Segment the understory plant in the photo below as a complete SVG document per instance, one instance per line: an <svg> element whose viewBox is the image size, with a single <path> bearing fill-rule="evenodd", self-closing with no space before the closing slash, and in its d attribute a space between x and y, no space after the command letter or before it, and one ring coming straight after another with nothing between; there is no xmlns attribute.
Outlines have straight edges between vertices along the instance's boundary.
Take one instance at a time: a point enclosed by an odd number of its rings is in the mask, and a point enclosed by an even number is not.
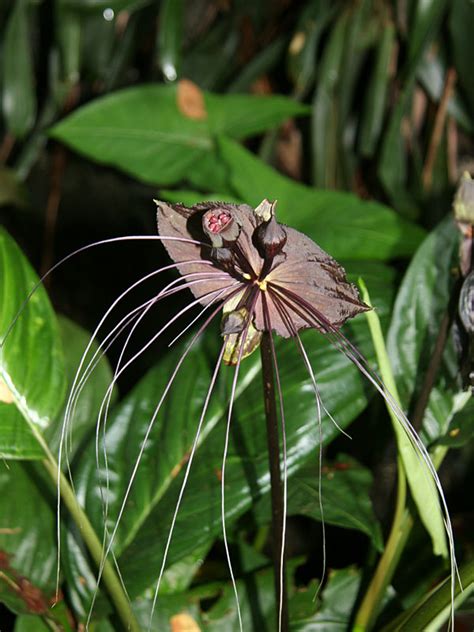
<svg viewBox="0 0 474 632"><path fill-rule="evenodd" d="M472 479L472 226L468 174L458 192L456 215L450 207L462 172L473 170L472 5L468 0L232 3L131 0L9 0L0 6L0 625L1 632L149 630L331 630L438 630L470 622L474 573L469 528Z"/></svg>

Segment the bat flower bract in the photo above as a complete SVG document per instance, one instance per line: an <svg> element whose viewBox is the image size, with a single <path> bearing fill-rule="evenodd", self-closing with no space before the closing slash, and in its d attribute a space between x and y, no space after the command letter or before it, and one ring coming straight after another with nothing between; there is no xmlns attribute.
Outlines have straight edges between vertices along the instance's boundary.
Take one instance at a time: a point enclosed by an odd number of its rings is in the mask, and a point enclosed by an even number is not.
<svg viewBox="0 0 474 632"><path fill-rule="evenodd" d="M190 207L156 201L159 235L177 238L163 243L182 274L209 273L209 263L223 274L190 288L196 298L204 305L216 300L216 293L224 304L222 331L228 343L224 357L226 363L235 364L242 343L242 358L252 352L258 345L262 332L271 330L284 337L290 337L303 328L314 327L325 333L333 332L342 326L347 320L369 308L360 300L357 289L347 281L344 269L329 255L303 233L277 222L275 214L275 204L265 199L256 209L244 204L232 204L217 202L204 202Z"/></svg>

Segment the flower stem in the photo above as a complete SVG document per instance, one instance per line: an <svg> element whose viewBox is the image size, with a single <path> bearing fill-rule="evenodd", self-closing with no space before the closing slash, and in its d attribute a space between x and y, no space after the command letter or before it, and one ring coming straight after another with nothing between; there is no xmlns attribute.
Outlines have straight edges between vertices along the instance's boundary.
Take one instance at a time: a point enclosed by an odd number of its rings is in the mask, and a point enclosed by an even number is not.
<svg viewBox="0 0 474 632"><path fill-rule="evenodd" d="M283 490L281 475L278 421L275 394L275 382L273 368L273 361L271 341L271 332L263 332L260 348L261 352L263 387L265 410L271 484L272 529L273 537L272 555L273 559L277 622L279 618L280 603L282 607L281 626L281 632L288 632L289 628L287 590L285 566L283 569L283 585L280 585L281 559L281 552L283 544L283 517L284 513Z"/></svg>
<svg viewBox="0 0 474 632"><path fill-rule="evenodd" d="M58 465L42 435L37 428L22 411L28 424L46 457L43 461L44 467L56 485L59 473L59 483L61 498L68 509L82 536L95 563L99 566L102 560L103 550L102 545L93 528L86 514L80 505L71 487L63 473L59 471ZM140 632L140 627L132 610L129 600L111 563L106 560L103 571L103 579L109 595L122 622L124 629L133 632Z"/></svg>

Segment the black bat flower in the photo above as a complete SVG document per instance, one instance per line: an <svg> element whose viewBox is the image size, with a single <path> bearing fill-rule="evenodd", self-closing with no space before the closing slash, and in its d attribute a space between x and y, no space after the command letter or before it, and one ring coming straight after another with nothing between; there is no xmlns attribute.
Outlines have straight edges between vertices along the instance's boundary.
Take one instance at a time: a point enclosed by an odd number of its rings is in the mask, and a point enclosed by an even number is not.
<svg viewBox="0 0 474 632"><path fill-rule="evenodd" d="M222 324L222 332L229 342L224 358L229 363L235 364L244 329L248 328L244 342L243 357L256 348L261 332L271 330L284 337L290 337L303 328L314 327L325 333L333 332L354 316L370 308L360 300L356 287L347 281L344 269L329 255L305 235L294 229L278 223L275 216L275 204L265 200L255 210L244 204L229 204L218 202L204 202L191 207L157 202L158 234L178 239L164 242L166 249L182 274L209 272L209 264L224 274L217 279L211 279L190 289L203 305L209 304L220 290L225 312Z"/></svg>

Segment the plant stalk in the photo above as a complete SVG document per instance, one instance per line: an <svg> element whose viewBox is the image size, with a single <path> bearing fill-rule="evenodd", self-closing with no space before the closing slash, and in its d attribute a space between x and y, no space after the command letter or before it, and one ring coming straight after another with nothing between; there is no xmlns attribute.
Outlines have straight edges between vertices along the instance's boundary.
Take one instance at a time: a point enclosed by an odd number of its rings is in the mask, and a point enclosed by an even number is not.
<svg viewBox="0 0 474 632"><path fill-rule="evenodd" d="M263 332L260 348L261 353L263 386L268 448L271 485L271 505L273 542L272 551L274 574L276 609L276 620L279 620L280 604L282 605L281 632L288 632L289 626L287 589L285 563L283 567L283 582L280 586L281 554L283 543L283 518L284 514L283 487L281 477L280 452L277 409L276 404L272 349L270 336L272 332Z"/></svg>
<svg viewBox="0 0 474 632"><path fill-rule="evenodd" d="M22 411L29 426L39 444L42 448L46 457L42 463L56 485L59 476L60 495L75 522L94 561L99 567L102 562L103 547L86 514L80 505L71 487L63 473L59 471L58 465L43 437L37 428L27 417L24 411ZM105 586L125 629L131 632L140 632L140 627L132 610L129 600L111 563L106 559L102 575Z"/></svg>
<svg viewBox="0 0 474 632"><path fill-rule="evenodd" d="M397 471L398 475L396 508L388 540L355 618L354 627L354 632L364 632L371 629L379 610L385 591L393 576L413 524L413 517L406 505L407 479L402 459L399 454L397 461ZM414 420L415 427L420 428L437 372L439 368L444 347L451 320L448 312L443 319L420 397L415 409ZM401 403L385 345L380 324L376 315L369 312L366 316L374 345L382 378L397 403L401 408ZM436 457L434 467L438 468L447 450L442 450ZM370 306L370 298L364 284L360 281L364 299ZM393 413L389 408L388 412L392 417Z"/></svg>

